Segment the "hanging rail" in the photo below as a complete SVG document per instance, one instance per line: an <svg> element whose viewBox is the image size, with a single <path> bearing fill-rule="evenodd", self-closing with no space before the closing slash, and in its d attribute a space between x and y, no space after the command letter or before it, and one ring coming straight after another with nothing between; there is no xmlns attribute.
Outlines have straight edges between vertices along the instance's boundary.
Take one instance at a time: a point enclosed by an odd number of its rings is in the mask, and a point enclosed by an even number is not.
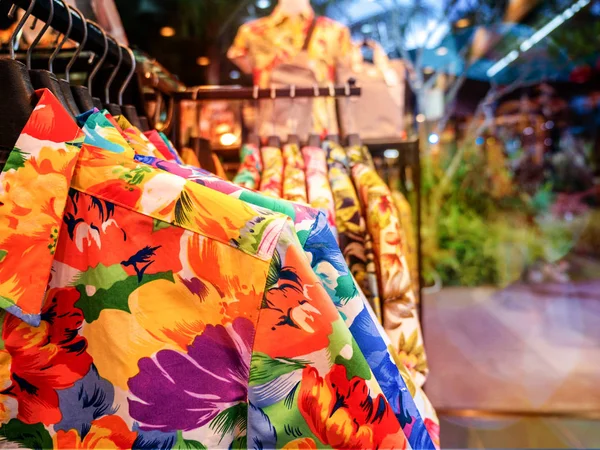
<svg viewBox="0 0 600 450"><path fill-rule="evenodd" d="M50 1L54 2L54 15L50 24L53 29L63 34L67 31L69 22L68 17L69 12L59 0L37 0L33 9L32 15L42 21L47 22L50 10ZM94 24L87 22L88 35L84 50L91 51L97 55L103 53L104 49L104 39L99 27ZM84 24L78 14L72 13L72 28L69 38L80 43L83 37ZM112 63L116 63L120 60L118 47L116 43L109 39L108 44L108 51L106 61ZM25 10L30 6L32 0L2 0L2 3L13 4ZM122 62L124 66L131 67L128 58L124 58Z"/></svg>
<svg viewBox="0 0 600 450"><path fill-rule="evenodd" d="M292 98L292 88L288 87L276 88L277 89L264 88L258 89L235 86L200 86L196 87L191 87L184 91L180 92L174 92L173 97L177 100L239 100L266 99L272 99ZM294 98L337 97L343 97L350 96L355 97L361 95L361 89L350 82L349 86L317 87L296 87Z"/></svg>

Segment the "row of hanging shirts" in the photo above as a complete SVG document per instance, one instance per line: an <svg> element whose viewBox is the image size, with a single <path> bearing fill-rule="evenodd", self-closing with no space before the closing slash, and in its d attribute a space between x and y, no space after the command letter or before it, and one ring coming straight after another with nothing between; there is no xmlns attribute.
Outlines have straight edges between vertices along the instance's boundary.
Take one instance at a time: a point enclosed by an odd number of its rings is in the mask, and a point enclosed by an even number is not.
<svg viewBox="0 0 600 450"><path fill-rule="evenodd" d="M157 130L143 131L122 116L93 106L77 115L48 88L31 90L26 67L14 60L0 60L2 106L18 110L0 129L0 143L11 150L0 177L0 300L3 347L0 351L2 384L0 436L13 447L68 448L98 445L125 448L225 447L298 448L439 448L437 417L421 388L426 368L398 358L397 347L379 324L328 225L328 218L317 208L278 199L233 184L198 167L183 164L177 148ZM361 185L356 192L372 197L381 186L372 185L365 163L351 167ZM402 333L410 322L401 323Z"/></svg>

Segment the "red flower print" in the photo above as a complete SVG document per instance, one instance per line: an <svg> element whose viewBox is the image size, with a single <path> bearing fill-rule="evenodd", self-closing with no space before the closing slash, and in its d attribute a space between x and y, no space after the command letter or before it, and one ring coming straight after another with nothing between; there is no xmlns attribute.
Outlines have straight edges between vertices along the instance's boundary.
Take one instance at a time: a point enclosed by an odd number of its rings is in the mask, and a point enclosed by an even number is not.
<svg viewBox="0 0 600 450"><path fill-rule="evenodd" d="M59 430L53 438L54 449L105 449L109 448L122 449L131 449L137 437L137 432L130 431L122 417L112 415L100 418L91 422L91 427L84 437L80 436L77 430L73 430L65 431Z"/></svg>
<svg viewBox="0 0 600 450"><path fill-rule="evenodd" d="M335 365L329 374L322 378L314 367L304 368L298 401L300 410L311 430L323 443L337 449L372 449L376 448L395 449L403 449L407 447L407 441L398 421L382 394L378 394L376 398L372 398L365 380L357 377L348 379L345 367L341 365Z"/></svg>
<svg viewBox="0 0 600 450"><path fill-rule="evenodd" d="M32 327L10 313L6 315L2 336L6 350L12 358L11 369L11 385L0 394L15 397L18 402L18 419L29 424L42 423L46 425L54 424L60 421L62 417L59 407L59 399L56 391L71 387L88 373L93 360L86 351L88 342L77 333L83 322L83 313L73 305L79 300L79 292L74 288L50 290L47 294L42 311L42 320L39 327Z"/></svg>
<svg viewBox="0 0 600 450"><path fill-rule="evenodd" d="M161 272L180 270L178 253L180 246L179 242L184 230L179 228L166 226L161 222L156 222L150 217L139 215L132 215L125 209L117 205L77 191L71 191L64 214L62 232L65 238L57 250L58 260L79 270L84 271L101 263L105 266L121 264L128 275L153 274ZM148 247L148 242L155 239L161 241L161 247Z"/></svg>

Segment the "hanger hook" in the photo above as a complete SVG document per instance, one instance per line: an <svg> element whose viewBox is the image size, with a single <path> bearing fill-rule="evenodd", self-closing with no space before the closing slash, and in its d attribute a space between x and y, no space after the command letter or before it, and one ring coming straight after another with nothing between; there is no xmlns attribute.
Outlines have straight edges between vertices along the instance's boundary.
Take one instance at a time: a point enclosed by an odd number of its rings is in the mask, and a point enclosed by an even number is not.
<svg viewBox="0 0 600 450"><path fill-rule="evenodd" d="M53 73L53 67L54 61L58 54L62 49L64 45L68 40L72 30L73 23L70 6L69 7L68 3L62 0L58 0L65 8L67 12L68 18L68 25L67 30L62 39L56 47L49 60L49 71Z"/></svg>
<svg viewBox="0 0 600 450"><path fill-rule="evenodd" d="M297 127L298 123L296 115L295 101L296 93L296 88L295 84L290 86L290 90L291 106L290 111L292 119L292 134L295 135L297 134Z"/></svg>
<svg viewBox="0 0 600 450"><path fill-rule="evenodd" d="M335 87L333 83L329 83L329 95L330 97L335 98L336 96Z"/></svg>
<svg viewBox="0 0 600 450"><path fill-rule="evenodd" d="M113 37L109 35L108 39L112 40L117 46L119 58L105 85L105 91L104 89L105 97L105 103L108 104L110 103L110 88L120 68L122 61L123 57L122 53L122 49L118 42Z"/></svg>
<svg viewBox="0 0 600 450"><path fill-rule="evenodd" d="M94 67L88 78L88 89L91 96L92 92L92 84L93 80L100 69L106 58L108 51L108 40L106 32L95 22L86 20L88 24L94 26L99 30L103 37L104 47L103 53Z"/></svg>
<svg viewBox="0 0 600 450"><path fill-rule="evenodd" d="M18 34L20 33L26 22L31 15L34 8L36 4L36 0L31 0L30 4L28 8L23 16L15 28L9 40L10 44L10 57L12 60L16 60L15 52L15 48L17 41Z"/></svg>
<svg viewBox="0 0 600 450"><path fill-rule="evenodd" d="M26 61L27 69L31 71L31 60L33 51L40 41L50 26L53 19L54 13L54 0L49 1L50 8L48 17L46 22L32 43L27 51L26 57Z"/></svg>
<svg viewBox="0 0 600 450"><path fill-rule="evenodd" d="M118 92L118 104L121 105L123 104L123 96L124 92L130 83L132 78L135 73L137 65L134 53L129 47L124 47L126 51L129 55L131 59L131 67L129 72L126 78L120 88Z"/></svg>
<svg viewBox="0 0 600 450"><path fill-rule="evenodd" d="M276 130L275 113L276 91L276 87L273 83L270 86L270 96L272 103L272 114L271 118L272 122L272 128L273 132L272 135L276 137Z"/></svg>
<svg viewBox="0 0 600 450"><path fill-rule="evenodd" d="M65 80L70 83L70 72L72 67L84 48L85 44L86 44L88 35L87 22L83 15L79 9L73 6L69 6L70 9L76 12L82 21L83 29L83 37L81 42L78 46L71 59L67 65L65 71Z"/></svg>

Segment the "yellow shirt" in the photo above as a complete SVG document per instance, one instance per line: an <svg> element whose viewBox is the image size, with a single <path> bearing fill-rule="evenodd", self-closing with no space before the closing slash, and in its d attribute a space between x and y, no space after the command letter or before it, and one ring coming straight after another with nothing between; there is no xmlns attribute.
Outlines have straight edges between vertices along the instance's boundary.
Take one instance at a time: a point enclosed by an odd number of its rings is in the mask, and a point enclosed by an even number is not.
<svg viewBox="0 0 600 450"><path fill-rule="evenodd" d="M238 62L243 61L243 65L251 67L254 83L263 88L269 87L273 69L282 64L290 63L301 52L314 15L314 13L288 16L277 7L271 15L242 25L239 29L236 37L228 52L228 58ZM336 82L336 67L349 61L352 47L349 29L342 24L326 17L317 17L312 37L307 52L310 65L317 81L322 86ZM315 131L319 132L327 128L328 123L326 103L331 112L335 102L318 99L314 102L313 113L315 117ZM331 120L335 122L335 114Z"/></svg>

